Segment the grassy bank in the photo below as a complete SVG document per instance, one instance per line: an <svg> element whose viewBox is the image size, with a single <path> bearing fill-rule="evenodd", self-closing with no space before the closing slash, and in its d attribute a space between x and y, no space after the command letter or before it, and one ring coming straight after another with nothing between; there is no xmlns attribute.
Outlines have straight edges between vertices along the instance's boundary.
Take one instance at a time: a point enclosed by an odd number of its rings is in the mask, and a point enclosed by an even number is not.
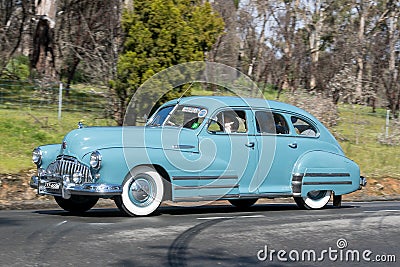
<svg viewBox="0 0 400 267"><path fill-rule="evenodd" d="M113 123L104 119L99 119L94 113L66 112L63 113L60 121L56 110L43 112L39 111L8 109L0 109L0 173L14 173L34 167L31 161L31 152L37 145L56 143L60 143L64 135L69 131L77 127L78 120L91 125L105 125Z"/></svg>
<svg viewBox="0 0 400 267"><path fill-rule="evenodd" d="M370 177L385 177L400 178L400 146L391 146L379 143L378 137L385 134L385 118L386 110L377 110L376 113L372 113L370 108L354 105L340 105L339 112L340 117L338 125L330 129L338 139L347 156L357 162L360 166L363 175Z"/></svg>
<svg viewBox="0 0 400 267"><path fill-rule="evenodd" d="M83 121L88 125L108 125L114 123L109 120L101 119L97 112L64 112L61 120L57 119L57 109L42 111L7 109L0 109L0 173L15 173L35 167L31 162L31 152L33 148L39 145L53 143L60 143L64 135L69 131L77 127L77 121ZM400 147L384 145L378 142L378 135L383 134L385 125L385 110L380 110L372 114L370 108L342 104L339 108L340 119L338 124L330 129L338 139L347 156L355 161L360 165L363 175L369 177L385 177L400 178ZM202 92L194 92L199 94Z"/></svg>

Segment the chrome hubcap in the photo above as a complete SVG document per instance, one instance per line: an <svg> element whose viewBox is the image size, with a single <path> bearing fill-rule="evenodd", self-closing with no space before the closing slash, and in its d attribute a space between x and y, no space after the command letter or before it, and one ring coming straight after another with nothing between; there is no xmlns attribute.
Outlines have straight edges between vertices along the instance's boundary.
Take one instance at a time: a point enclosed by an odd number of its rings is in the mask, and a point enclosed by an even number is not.
<svg viewBox="0 0 400 267"><path fill-rule="evenodd" d="M150 190L151 190L151 186L149 182L145 179L141 178L134 181L131 186L131 194L133 198L137 201L142 203L146 201L149 197L151 193Z"/></svg>
<svg viewBox="0 0 400 267"><path fill-rule="evenodd" d="M311 191L307 194L310 199L317 200L325 196L326 195L326 191Z"/></svg>

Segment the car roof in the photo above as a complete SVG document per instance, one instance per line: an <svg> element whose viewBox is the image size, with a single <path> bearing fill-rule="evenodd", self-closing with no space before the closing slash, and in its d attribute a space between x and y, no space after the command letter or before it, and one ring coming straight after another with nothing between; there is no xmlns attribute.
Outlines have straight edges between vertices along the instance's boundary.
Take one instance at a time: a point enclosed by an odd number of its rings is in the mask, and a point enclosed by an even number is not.
<svg viewBox="0 0 400 267"><path fill-rule="evenodd" d="M266 108L274 110L282 110L292 112L316 119L310 114L302 109L289 104L277 101L263 99L261 98L245 98L234 96L192 96L186 97L169 101L164 105L169 105L179 103L179 104L196 105L208 108L214 110L223 107L241 107L262 108Z"/></svg>
<svg viewBox="0 0 400 267"><path fill-rule="evenodd" d="M174 105L178 103L181 105L186 105L203 107L208 109L209 114L214 112L219 109L226 107L239 108L246 108L250 107L254 109L268 109L274 111L281 112L290 113L303 116L310 119L315 123L321 134L319 138L322 138L331 142L337 142L333 136L325 126L316 118L308 112L293 105L277 101L270 100L266 100L261 98L246 98L231 96L192 96L188 97L184 97L179 99L172 100L164 104L163 106L170 105Z"/></svg>

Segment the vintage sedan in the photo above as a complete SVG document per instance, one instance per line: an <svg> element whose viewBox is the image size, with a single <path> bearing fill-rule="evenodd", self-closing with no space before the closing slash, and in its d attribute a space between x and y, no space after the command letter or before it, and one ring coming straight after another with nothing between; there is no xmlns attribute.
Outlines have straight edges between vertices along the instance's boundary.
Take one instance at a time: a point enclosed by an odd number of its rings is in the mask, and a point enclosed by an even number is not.
<svg viewBox="0 0 400 267"><path fill-rule="evenodd" d="M68 133L61 144L45 145L33 149L33 161L38 167L37 175L31 178L30 186L36 188L39 195L52 195L60 207L69 212L83 212L92 208L100 198L112 198L123 213L133 216L144 216L154 213L162 202L168 200L173 202L209 200L227 200L235 206L242 208L251 207L259 198L293 197L299 208L318 209L325 207L332 197L334 205L340 206L342 195L356 191L366 184L356 163L345 156L339 144L328 130L313 116L301 109L291 105L262 99L218 96L192 96L169 101L160 107L150 118L145 126L103 127L80 127Z"/></svg>

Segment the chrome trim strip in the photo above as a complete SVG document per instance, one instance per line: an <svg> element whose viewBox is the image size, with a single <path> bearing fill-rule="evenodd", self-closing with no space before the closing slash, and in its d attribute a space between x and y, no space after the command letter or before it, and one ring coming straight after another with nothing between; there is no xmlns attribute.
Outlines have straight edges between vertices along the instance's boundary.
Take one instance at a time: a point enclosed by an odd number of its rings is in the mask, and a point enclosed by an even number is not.
<svg viewBox="0 0 400 267"><path fill-rule="evenodd" d="M236 179L237 181L238 177L237 176L233 176L233 175L231 176L182 176L172 177L172 179L177 181L180 180L210 180L227 179Z"/></svg>
<svg viewBox="0 0 400 267"><path fill-rule="evenodd" d="M266 198L291 197L294 195L292 194L288 192L289 193L273 193L267 194L269 193L257 194L229 194L221 196L217 195L198 196L194 197L177 197L172 200L175 202L185 201L190 202L196 201L215 200L222 200L237 199L241 199L262 198Z"/></svg>
<svg viewBox="0 0 400 267"><path fill-rule="evenodd" d="M350 177L350 173L305 173L304 176L307 177Z"/></svg>
<svg viewBox="0 0 400 267"><path fill-rule="evenodd" d="M303 185L339 185L352 184L352 181L328 181L324 182L304 182Z"/></svg>
<svg viewBox="0 0 400 267"><path fill-rule="evenodd" d="M199 196L193 197L177 197L172 200L175 202L182 202L180 201L191 202L202 201L217 200L226 199L239 198L239 194L230 194L228 195L222 195L224 196L216 195Z"/></svg>
<svg viewBox="0 0 400 267"><path fill-rule="evenodd" d="M295 173L297 174L293 174L291 183L292 187L293 196L301 196L302 186L303 185L345 185L350 184L351 186L352 182L350 181L336 181L314 182L303 182L304 177L312 177L310 178L317 177L351 177L350 173L303 173L305 174L299 173Z"/></svg>
<svg viewBox="0 0 400 267"><path fill-rule="evenodd" d="M239 199L257 198L270 198L287 197L291 197L294 195L290 192L285 192L287 193L281 192L283 193L270 193L252 194L241 194L239 195Z"/></svg>
<svg viewBox="0 0 400 267"><path fill-rule="evenodd" d="M233 188L237 188L240 186L237 184L233 185L218 185L200 186L174 186L174 189L177 190L188 190L205 189L222 189L226 188L230 189Z"/></svg>
<svg viewBox="0 0 400 267"><path fill-rule="evenodd" d="M175 149L193 149L196 147L192 145L173 145L172 148Z"/></svg>
<svg viewBox="0 0 400 267"><path fill-rule="evenodd" d="M67 185L67 187L62 189L68 191L73 195L96 195L100 196L113 195L118 195L122 194L122 186L120 185L106 184L84 184L80 185L70 184L71 185Z"/></svg>

